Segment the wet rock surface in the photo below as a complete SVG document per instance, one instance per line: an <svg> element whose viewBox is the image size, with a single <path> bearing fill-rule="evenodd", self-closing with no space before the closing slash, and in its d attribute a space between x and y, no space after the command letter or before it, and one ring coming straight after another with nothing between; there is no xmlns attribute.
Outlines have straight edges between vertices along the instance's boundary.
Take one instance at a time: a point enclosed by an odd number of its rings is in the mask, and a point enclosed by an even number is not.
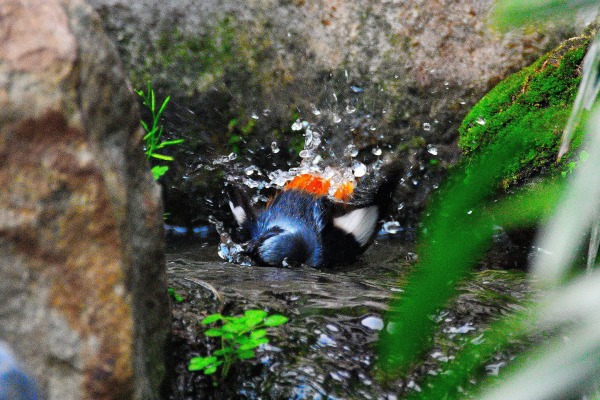
<svg viewBox="0 0 600 400"><path fill-rule="evenodd" d="M219 192L229 167L213 164L214 159L234 152L242 170L254 164L266 176L269 171L297 166L305 132L290 129L297 118L315 125L321 134L323 160L332 164L351 164L352 160L343 150L352 142L358 151L354 158L368 164L377 159L373 152L393 153L407 162L403 186L405 208L395 213L403 224L414 225L432 188L439 183L447 167L459 157L456 142L458 125L471 106L502 78L528 64L563 39L573 35L573 30L557 27L500 34L487 26L488 13L494 3L490 0L374 2L364 0L346 1L180 1L176 2L95 0L90 2L101 15L105 26L116 43L137 88L143 88L150 79L163 97L172 95L171 109L165 113L167 134L187 139L182 147L170 149L176 160L164 180L166 208L170 213L170 222L182 226L205 225L209 215L223 210ZM280 151L271 151L273 142Z"/></svg>
<svg viewBox="0 0 600 400"><path fill-rule="evenodd" d="M377 355L375 347L379 332L388 327L384 317L388 302L395 295L402 295L403 281L416 257L409 246L393 241L377 242L355 265L332 271L322 271L306 268L287 269L232 265L218 260L215 246L178 247L167 255L169 283L183 298L183 302L173 302L172 348L171 373L164 395L170 399L214 398L281 399L324 399L328 398L387 399L401 398L418 389L424 378L435 373L467 343L478 339L489 322L505 313L515 310L531 294L524 274L518 271L483 270L475 273L461 286L459 297L447 308L434 317L439 324L432 348L421 364L405 377L384 386L377 378L380 372L375 366ZM206 315L217 312L227 315L239 315L253 307L283 314L290 318L288 324L270 330L271 342L259 351L257 358L237 363L226 380L213 388L211 378L186 369L191 357L204 356L218 348L218 342L203 335L205 328L198 322ZM496 373L512 355L503 352L490 361L489 370L481 371L481 375Z"/></svg>
<svg viewBox="0 0 600 400"><path fill-rule="evenodd" d="M35 379L42 398L63 399L154 398L162 377L168 308L162 232L162 208L158 187L153 181L143 157L136 104L113 44L104 33L98 16L85 2L52 0L0 2L0 125L0 186L0 335Z"/></svg>

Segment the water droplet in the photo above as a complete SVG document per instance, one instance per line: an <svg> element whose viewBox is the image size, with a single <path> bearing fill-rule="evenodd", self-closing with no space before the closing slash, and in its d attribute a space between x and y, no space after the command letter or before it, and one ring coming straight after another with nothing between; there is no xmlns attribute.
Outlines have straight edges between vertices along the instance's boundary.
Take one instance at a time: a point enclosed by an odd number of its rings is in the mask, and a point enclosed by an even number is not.
<svg viewBox="0 0 600 400"><path fill-rule="evenodd" d="M271 112L271 110L269 109L264 109L262 112L262 113L264 116L268 116Z"/></svg>
<svg viewBox="0 0 600 400"><path fill-rule="evenodd" d="M437 155L438 153L438 151L436 147L432 144L428 144L427 147L427 152L433 155Z"/></svg>
<svg viewBox="0 0 600 400"><path fill-rule="evenodd" d="M303 129L303 124L301 120L299 119L298 119L292 124L291 129L294 131L298 131L302 129Z"/></svg>
<svg viewBox="0 0 600 400"><path fill-rule="evenodd" d="M485 341L483 333L477 337L471 340L471 343L478 345L484 342Z"/></svg>
<svg viewBox="0 0 600 400"><path fill-rule="evenodd" d="M432 358L443 362L448 362L450 358L443 353L439 351L436 351L430 354L431 359Z"/></svg>
<svg viewBox="0 0 600 400"><path fill-rule="evenodd" d="M478 117L476 120L476 123L483 126L484 125L486 124L486 120L483 117L479 116Z"/></svg>
<svg viewBox="0 0 600 400"><path fill-rule="evenodd" d="M352 167L354 176L358 178L363 176L367 173L367 169L366 165L360 162L357 161L353 163Z"/></svg>
<svg viewBox="0 0 600 400"><path fill-rule="evenodd" d="M405 205L404 203L399 203L397 209L399 211L403 209Z"/></svg>
<svg viewBox="0 0 600 400"><path fill-rule="evenodd" d="M324 347L325 346L334 347L337 345L336 341L327 335L323 333L321 333L317 340L317 344Z"/></svg>
<svg viewBox="0 0 600 400"><path fill-rule="evenodd" d="M400 229L401 231L401 226L399 222L397 221L389 221L385 223L384 223L382 227L382 228L386 233L391 234L396 234Z"/></svg>
<svg viewBox="0 0 600 400"><path fill-rule="evenodd" d="M310 148L312 145L313 138L313 134L312 130L308 129L307 129L304 135L305 137L305 148Z"/></svg>
<svg viewBox="0 0 600 400"><path fill-rule="evenodd" d="M426 122L421 126L423 126L423 130L428 131L432 130L431 129L431 124L427 122Z"/></svg>
<svg viewBox="0 0 600 400"><path fill-rule="evenodd" d="M347 105L345 111L347 114L351 114L355 112L356 110L357 109L353 106L349 105Z"/></svg>
<svg viewBox="0 0 600 400"><path fill-rule="evenodd" d="M250 166L246 168L245 169L244 171L247 176L251 176L255 171L255 166Z"/></svg>
<svg viewBox="0 0 600 400"><path fill-rule="evenodd" d="M382 149L378 147L376 147L372 149L372 154L376 156L380 156L382 153Z"/></svg>
<svg viewBox="0 0 600 400"><path fill-rule="evenodd" d="M357 156L359 152L357 148L352 144L350 144L345 148L344 152L344 156L349 157L355 157Z"/></svg>
<svg viewBox="0 0 600 400"><path fill-rule="evenodd" d="M251 117L256 120L260 119L259 118L259 116L255 113L253 113Z"/></svg>
<svg viewBox="0 0 600 400"><path fill-rule="evenodd" d="M474 212L472 210L468 210L467 213L469 215L470 215Z"/></svg>
<svg viewBox="0 0 600 400"><path fill-rule="evenodd" d="M371 167L372 169L376 171L380 170L383 165L384 164L382 160L378 160L372 164Z"/></svg>
<svg viewBox="0 0 600 400"><path fill-rule="evenodd" d="M406 386L407 388L412 389L418 392L421 392L421 389L419 385L414 382L416 381L412 380L406 384Z"/></svg>
<svg viewBox="0 0 600 400"><path fill-rule="evenodd" d="M376 330L379 331L383 329L384 328L384 324L383 320L379 317L375 316L367 316L361 320L361 325L362 325L372 330Z"/></svg>
<svg viewBox="0 0 600 400"><path fill-rule="evenodd" d="M451 327L446 330L446 333L455 334L462 334L467 333L476 329L471 323L466 323L466 324L457 328L458 327Z"/></svg>
<svg viewBox="0 0 600 400"><path fill-rule="evenodd" d="M233 152L229 154L228 159L231 161L235 160L236 158L237 160L238 155L235 153Z"/></svg>
<svg viewBox="0 0 600 400"><path fill-rule="evenodd" d="M312 113L316 116L317 116L321 115L321 111L313 104L309 105L311 106Z"/></svg>
<svg viewBox="0 0 600 400"><path fill-rule="evenodd" d="M280 149L278 146L277 142L273 141L271 144L271 150L273 154L279 153Z"/></svg>
<svg viewBox="0 0 600 400"><path fill-rule="evenodd" d="M493 376L497 376L499 373L500 369L506 365L506 363L504 362L498 362L500 363L486 365L485 368L486 370L488 375Z"/></svg>
<svg viewBox="0 0 600 400"><path fill-rule="evenodd" d="M337 123L341 122L342 119L341 118L338 114L334 113L332 116L333 122L337 124Z"/></svg>
<svg viewBox="0 0 600 400"><path fill-rule="evenodd" d="M359 93L363 92L363 89L360 87L353 85L349 88L351 89L353 93Z"/></svg>
<svg viewBox="0 0 600 400"><path fill-rule="evenodd" d="M303 149L305 150L300 151L299 156L302 158L307 158L311 157L312 153L310 150Z"/></svg>

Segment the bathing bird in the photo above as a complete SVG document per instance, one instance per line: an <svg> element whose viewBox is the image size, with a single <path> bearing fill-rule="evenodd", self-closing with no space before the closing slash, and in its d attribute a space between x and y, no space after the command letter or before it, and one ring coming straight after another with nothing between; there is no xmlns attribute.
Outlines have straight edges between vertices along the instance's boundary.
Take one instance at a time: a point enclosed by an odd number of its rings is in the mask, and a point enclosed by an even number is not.
<svg viewBox="0 0 600 400"><path fill-rule="evenodd" d="M376 172L363 178L357 183L353 180L348 180L335 182L315 173L303 173L288 181L280 192L269 201L264 209L257 209L251 205L247 194L238 187L229 190L229 205L243 237L248 240L244 245L244 252L260 265L279 266L299 263L316 268L327 268L337 264L346 264L353 261L369 247L379 230L381 221L387 214L400 178L400 163L389 163Z"/></svg>

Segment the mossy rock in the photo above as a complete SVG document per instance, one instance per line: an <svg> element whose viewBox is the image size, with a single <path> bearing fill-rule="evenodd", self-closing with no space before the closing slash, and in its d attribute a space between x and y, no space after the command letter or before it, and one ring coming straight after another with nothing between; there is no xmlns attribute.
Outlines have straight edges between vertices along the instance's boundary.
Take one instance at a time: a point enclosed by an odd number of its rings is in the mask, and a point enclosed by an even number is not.
<svg viewBox="0 0 600 400"><path fill-rule="evenodd" d="M563 130L568 119L581 77L581 67L591 36L583 36L566 40L559 47L543 56L529 66L503 80L474 106L463 121L459 129L459 145L467 159L481 152L493 143L502 138L519 137L533 133L535 137L533 145L522 157L507 163L502 183L503 188L507 188L520 183L533 176L551 174L563 168L571 154L567 155L560 164L555 161ZM575 150L581 142L582 128L577 128L571 147Z"/></svg>

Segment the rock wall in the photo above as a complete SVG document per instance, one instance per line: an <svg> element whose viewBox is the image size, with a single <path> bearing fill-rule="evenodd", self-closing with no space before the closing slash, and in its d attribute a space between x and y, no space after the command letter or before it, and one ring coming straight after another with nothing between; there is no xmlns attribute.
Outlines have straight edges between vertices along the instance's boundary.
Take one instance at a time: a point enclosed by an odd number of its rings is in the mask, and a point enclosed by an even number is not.
<svg viewBox="0 0 600 400"><path fill-rule="evenodd" d="M155 398L163 373L164 344L170 324L164 263L160 193L148 170L141 147L141 133L136 103L114 46L104 33L99 18L87 4L78 0L18 0L0 2L0 211L0 338L8 343L36 378L42 397L52 399L102 399Z"/></svg>
<svg viewBox="0 0 600 400"><path fill-rule="evenodd" d="M351 164L343 150L352 142L360 152L355 158L363 162L374 162L379 148L407 161L407 170L402 187L404 207L395 217L414 223L432 188L438 184L447 166L456 161L459 153L456 143L458 125L471 106L504 77L526 65L564 39L576 33L571 20L562 27L533 28L502 34L487 26L488 15L493 6L493 0L418 0L414 1L322 0L183 1L169 2L150 0L91 0L116 43L136 86L143 88L150 79L162 96L172 95L171 109L166 112L168 134L187 139L185 145L171 150L176 162L164 179L166 208L171 214L171 222L182 225L203 223L218 203L224 176L211 164L216 157L235 152L239 156L235 162L247 167L255 164L265 174L277 168L287 169L298 164L303 132L289 129L297 117L315 124L322 136L322 156L326 162ZM271 152L271 142L276 142L281 151Z"/></svg>

